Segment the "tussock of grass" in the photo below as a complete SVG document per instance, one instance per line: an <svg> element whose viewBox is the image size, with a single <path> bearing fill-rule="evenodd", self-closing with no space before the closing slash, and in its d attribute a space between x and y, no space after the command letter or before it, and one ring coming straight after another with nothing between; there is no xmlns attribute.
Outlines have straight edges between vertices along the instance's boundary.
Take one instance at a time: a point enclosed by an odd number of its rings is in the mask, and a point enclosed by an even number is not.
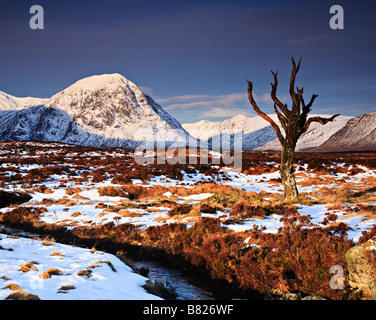
<svg viewBox="0 0 376 320"><path fill-rule="evenodd" d="M13 283L9 283L9 284L2 288L5 289L9 289L15 291L23 291L23 289L18 285Z"/></svg>
<svg viewBox="0 0 376 320"><path fill-rule="evenodd" d="M39 277L43 279L47 279L51 278L52 275L58 275L56 276L63 275L63 272L57 268L49 268L48 270L39 275Z"/></svg>
<svg viewBox="0 0 376 320"><path fill-rule="evenodd" d="M143 216L139 213L134 211L131 211L126 209L122 209L117 212L120 216L125 217L140 217Z"/></svg>
<svg viewBox="0 0 376 320"><path fill-rule="evenodd" d="M75 289L75 286L71 285L62 285L58 291L58 293L66 293L66 291L73 290Z"/></svg>
<svg viewBox="0 0 376 320"><path fill-rule="evenodd" d="M177 206L169 211L168 212L168 216L172 217L176 215L181 215L188 214L192 209L192 205L184 204L178 204Z"/></svg>
<svg viewBox="0 0 376 320"><path fill-rule="evenodd" d="M208 198L201 201L201 204L209 204L216 203L221 204L225 206L227 206L230 204L234 204L240 200L238 199L244 198L244 196L240 194L236 193L229 193L231 194L223 193L215 193L214 195Z"/></svg>
<svg viewBox="0 0 376 320"><path fill-rule="evenodd" d="M81 213L77 212L75 212L69 215L72 217L77 217L81 215Z"/></svg>
<svg viewBox="0 0 376 320"><path fill-rule="evenodd" d="M25 272L34 271L38 271L38 268L34 265L39 263L36 263L38 262L32 261L30 262L29 262L25 264L21 265L19 271Z"/></svg>
<svg viewBox="0 0 376 320"><path fill-rule="evenodd" d="M107 264L111 269L113 272L117 272L117 271L116 269L110 261L97 261L96 263L100 264L103 263Z"/></svg>
<svg viewBox="0 0 376 320"><path fill-rule="evenodd" d="M92 271L93 270L87 269L83 269L85 270L81 270L77 272L77 275L82 276L89 278L91 277Z"/></svg>
<svg viewBox="0 0 376 320"><path fill-rule="evenodd" d="M65 255L60 252L56 250L49 255L51 256L63 256Z"/></svg>
<svg viewBox="0 0 376 320"><path fill-rule="evenodd" d="M45 238L41 244L45 246L55 246L55 242L56 243L55 239L50 239L46 238L46 240Z"/></svg>
<svg viewBox="0 0 376 320"><path fill-rule="evenodd" d="M40 300L40 298L36 295L29 293L21 291L17 291L10 294L6 297L6 300Z"/></svg>

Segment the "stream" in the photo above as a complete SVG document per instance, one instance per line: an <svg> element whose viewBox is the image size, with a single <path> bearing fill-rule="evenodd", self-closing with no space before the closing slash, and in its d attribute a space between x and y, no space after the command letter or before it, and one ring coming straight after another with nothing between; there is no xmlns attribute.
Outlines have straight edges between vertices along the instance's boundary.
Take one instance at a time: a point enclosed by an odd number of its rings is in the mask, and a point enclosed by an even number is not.
<svg viewBox="0 0 376 320"><path fill-rule="evenodd" d="M143 267L147 267L149 271L148 277L152 280L159 281L169 285L175 289L177 296L177 300L215 300L214 294L210 290L209 285L205 285L201 277L196 277L192 275L187 275L184 269L178 268L167 267L163 266L156 262L150 261L133 261L131 265L138 268Z"/></svg>

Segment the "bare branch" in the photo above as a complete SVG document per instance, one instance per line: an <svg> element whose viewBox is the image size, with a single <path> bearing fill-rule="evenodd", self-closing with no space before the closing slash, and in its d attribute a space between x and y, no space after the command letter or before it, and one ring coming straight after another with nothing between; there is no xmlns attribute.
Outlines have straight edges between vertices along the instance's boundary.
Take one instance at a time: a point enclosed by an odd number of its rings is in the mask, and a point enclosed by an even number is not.
<svg viewBox="0 0 376 320"><path fill-rule="evenodd" d="M304 104L304 100L302 100L303 104L303 113L304 111L307 115L311 110L311 107L314 101L318 96L319 95L313 94L310 101L307 105Z"/></svg>
<svg viewBox="0 0 376 320"><path fill-rule="evenodd" d="M300 89L297 86L296 103L293 104L292 111L294 114L299 113L300 115L300 105L303 101L303 95L304 87Z"/></svg>
<svg viewBox="0 0 376 320"><path fill-rule="evenodd" d="M268 116L263 112L260 109L257 105L253 97L252 91L253 91L253 83L247 80L248 86L248 97L250 102L257 114L263 118L264 120L268 121L275 131L280 142L283 143L285 139L282 134L278 125Z"/></svg>
<svg viewBox="0 0 376 320"><path fill-rule="evenodd" d="M309 118L306 123L304 127L303 133L307 131L312 122L317 122L323 125L327 124L328 122L332 122L335 118L339 116L341 114L336 114L329 118L323 118L318 116L316 117Z"/></svg>
<svg viewBox="0 0 376 320"><path fill-rule="evenodd" d="M297 86L297 96L299 101L301 101L303 96L304 87L303 86L300 90Z"/></svg>
<svg viewBox="0 0 376 320"><path fill-rule="evenodd" d="M277 115L280 123L286 134L287 130L287 119L282 113L278 111L276 104L274 104L274 108L275 112Z"/></svg>
<svg viewBox="0 0 376 320"><path fill-rule="evenodd" d="M293 64L293 68L297 70L295 71L298 72L300 67L300 62L301 64L302 57L299 59L297 67L293 57L291 57L292 62Z"/></svg>
<svg viewBox="0 0 376 320"><path fill-rule="evenodd" d="M314 101L318 96L318 95L313 94L309 103L306 105L303 96L301 100L302 106L302 111L300 115L299 125L301 134L305 132L304 130L306 130L309 128L305 129L308 115L311 110L311 107Z"/></svg>
<svg viewBox="0 0 376 320"><path fill-rule="evenodd" d="M278 83L277 74L278 76L278 71L275 72L275 74L272 70L271 73L273 74L274 80L274 84L271 83L272 88L271 93L271 97L274 102L280 109L286 117L289 117L291 113L291 111L286 107L288 106L284 104L277 98L276 94Z"/></svg>
<svg viewBox="0 0 376 320"><path fill-rule="evenodd" d="M298 72L300 68L300 64L302 59L301 57L299 61L297 66L296 64L293 57L291 57L292 62L293 66L291 73L290 84L290 90L289 90L291 98L292 98L294 105L297 105L298 103L297 99L297 95L294 90L295 84L296 75Z"/></svg>

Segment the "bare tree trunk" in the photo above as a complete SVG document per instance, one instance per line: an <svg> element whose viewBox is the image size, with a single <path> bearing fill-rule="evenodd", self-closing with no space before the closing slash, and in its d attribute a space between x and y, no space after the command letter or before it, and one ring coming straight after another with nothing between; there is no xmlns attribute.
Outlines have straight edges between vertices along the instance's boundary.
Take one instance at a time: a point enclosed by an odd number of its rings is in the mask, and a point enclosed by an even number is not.
<svg viewBox="0 0 376 320"><path fill-rule="evenodd" d="M294 173L293 162L295 150L295 145L291 141L287 141L282 145L281 160L280 173L281 181L283 185L284 189L284 199L294 202L298 200L299 196L298 190L296 184Z"/></svg>
<svg viewBox="0 0 376 320"><path fill-rule="evenodd" d="M281 102L276 95L278 82L277 76L278 72L272 72L275 83L271 83L272 88L271 93L271 97L274 102L274 109L280 123L281 128L266 114L259 108L253 96L253 83L247 80L248 86L248 97L250 102L257 114L270 123L277 135L282 147L281 158L280 175L284 190L284 200L295 202L299 201L299 196L294 175L293 163L296 144L301 135L307 131L312 122L317 122L323 125L333 121L339 114L334 115L329 118L323 118L318 116L309 118L308 117L312 105L317 96L316 93L312 95L310 102L306 104L303 98L303 93L304 87L300 89L297 87L295 92L295 79L300 67L301 59L296 63L292 56L292 61L293 67L291 72L289 92L293 103L290 110L287 105ZM280 131L282 127L285 134Z"/></svg>

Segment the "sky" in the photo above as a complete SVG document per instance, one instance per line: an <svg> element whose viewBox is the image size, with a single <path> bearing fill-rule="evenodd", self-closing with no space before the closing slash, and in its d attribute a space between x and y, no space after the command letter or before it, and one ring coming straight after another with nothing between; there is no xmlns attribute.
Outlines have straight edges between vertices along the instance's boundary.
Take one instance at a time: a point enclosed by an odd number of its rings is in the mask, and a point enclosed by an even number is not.
<svg viewBox="0 0 376 320"><path fill-rule="evenodd" d="M273 113L273 105L270 98L270 83L273 79L271 72L278 70L279 85L277 93L281 100L291 106L288 90L293 55L297 61L302 56L301 66L295 85L303 87L307 102L313 93L318 94L311 113L336 114L356 116L376 110L376 18L376 2L368 0L348 1L308 0L292 1L262 0L184 0L108 0L104 1L38 0L29 1L0 0L0 91L19 97L29 96L47 98L60 91L82 78L96 74L119 73L140 87L181 123L195 122L200 120L219 121L238 115L256 116L247 99L247 80L253 81L255 98L260 108L267 113ZM44 12L44 30L31 30L29 23L33 15L29 12L31 5L42 5ZM329 21L334 15L329 12L332 5L341 5L344 13L344 29L330 29Z"/></svg>

